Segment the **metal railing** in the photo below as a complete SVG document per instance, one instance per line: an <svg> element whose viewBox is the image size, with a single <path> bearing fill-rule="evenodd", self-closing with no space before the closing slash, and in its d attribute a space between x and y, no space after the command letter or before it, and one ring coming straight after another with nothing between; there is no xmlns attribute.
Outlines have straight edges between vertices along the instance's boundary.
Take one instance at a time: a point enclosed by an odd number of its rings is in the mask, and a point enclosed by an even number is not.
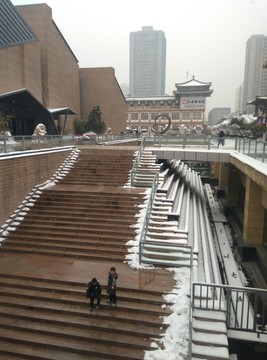
<svg viewBox="0 0 267 360"><path fill-rule="evenodd" d="M152 142L154 147L179 147L185 149L185 148L204 149L209 150L218 148L218 140L216 136L212 135L204 135L199 135L156 135L152 137L147 137L147 143ZM235 150L255 159L262 162L267 162L267 141L256 139L242 138L226 137L225 142L225 146L218 149Z"/></svg>
<svg viewBox="0 0 267 360"><path fill-rule="evenodd" d="M24 151L36 149L42 149L68 145L87 144L106 144L136 140L141 140L140 149L136 158L133 169L137 167L137 165L141 158L144 147L150 143L155 147L174 147L202 149L214 149L218 147L217 137L208 135L181 135L177 136L169 135L155 135L152 137L146 136L142 136L142 139L135 136L135 134L123 134L115 135L99 135L86 137L73 135L62 135L28 136L14 136L0 135L0 153L9 153L19 151ZM224 149L230 151L235 150L259 161L267 163L267 141L244 138L240 138L226 137ZM135 173L133 170L133 177Z"/></svg>
<svg viewBox="0 0 267 360"><path fill-rule="evenodd" d="M250 139L239 138L235 138L235 148L237 151L242 153L257 160L264 162L267 162L267 141Z"/></svg>
<svg viewBox="0 0 267 360"><path fill-rule="evenodd" d="M153 138L149 138L153 141L154 146L159 147L163 147L167 146L170 147L172 146L184 148L189 148L193 147L198 148L204 148L209 149L212 147L217 147L217 138L216 136L204 135L199 135L156 135L155 134Z"/></svg>
<svg viewBox="0 0 267 360"><path fill-rule="evenodd" d="M159 181L159 175L157 172L154 177L153 184L152 182L151 190L147 205L146 212L142 228L140 236L139 247L139 264L141 264L142 255L142 251L143 249L146 236L148 228L150 216L152 209L156 192L158 187Z"/></svg>
<svg viewBox="0 0 267 360"><path fill-rule="evenodd" d="M37 136L12 136L0 135L0 152L5 154L15 152L44 149L49 148L59 147L71 145L76 145L76 140L74 135L68 136L55 135Z"/></svg>
<svg viewBox="0 0 267 360"><path fill-rule="evenodd" d="M192 283L192 312L194 309L222 311L226 313L226 325L228 329L240 331L253 332L258 334L262 333L267 334L267 290L245 287L235 287L226 285L222 285L201 283Z"/></svg>
<svg viewBox="0 0 267 360"><path fill-rule="evenodd" d="M89 145L98 144L115 143L136 140L136 135L131 134L109 135L86 136L66 135L56 135L34 136L29 135L27 136L13 136L2 134L0 137L0 154L3 153L5 154L20 151L27 151L31 150L42 149L65 146L71 145L74 146L80 144Z"/></svg>
<svg viewBox="0 0 267 360"><path fill-rule="evenodd" d="M142 158L143 152L145 148L146 144L146 139L147 138L143 137L141 142L140 147L134 161L133 166L131 172L131 186L134 186L134 182L136 175L138 171L139 165Z"/></svg>

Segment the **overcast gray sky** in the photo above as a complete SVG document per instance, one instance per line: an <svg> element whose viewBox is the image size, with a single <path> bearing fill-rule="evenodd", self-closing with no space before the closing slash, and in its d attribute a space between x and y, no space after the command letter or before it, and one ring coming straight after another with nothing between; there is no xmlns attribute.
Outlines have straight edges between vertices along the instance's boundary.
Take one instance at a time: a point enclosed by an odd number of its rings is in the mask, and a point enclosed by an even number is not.
<svg viewBox="0 0 267 360"><path fill-rule="evenodd" d="M79 67L113 67L119 84L129 84L129 36L130 32L142 30L142 26L153 26L153 30L161 30L165 32L167 44L166 77L166 94L172 94L176 83L184 82L192 78L187 76L187 72L198 80L212 83L211 87L214 91L211 97L207 99L207 113L214 107L230 107L234 110L236 89L242 84L244 75L246 41L252 34L262 34L267 35L267 0L129 0L70 0L11 0L14 5L45 3L52 8L52 15L55 22L79 61Z"/></svg>

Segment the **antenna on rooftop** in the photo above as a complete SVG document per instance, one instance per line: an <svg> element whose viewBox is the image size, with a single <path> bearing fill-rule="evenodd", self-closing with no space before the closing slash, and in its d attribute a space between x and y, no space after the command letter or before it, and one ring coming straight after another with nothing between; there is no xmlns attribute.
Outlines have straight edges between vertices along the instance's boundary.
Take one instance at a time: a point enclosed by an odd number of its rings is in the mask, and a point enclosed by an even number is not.
<svg viewBox="0 0 267 360"><path fill-rule="evenodd" d="M189 75L191 78L192 76L187 69L186 74L186 78L187 82L188 80Z"/></svg>

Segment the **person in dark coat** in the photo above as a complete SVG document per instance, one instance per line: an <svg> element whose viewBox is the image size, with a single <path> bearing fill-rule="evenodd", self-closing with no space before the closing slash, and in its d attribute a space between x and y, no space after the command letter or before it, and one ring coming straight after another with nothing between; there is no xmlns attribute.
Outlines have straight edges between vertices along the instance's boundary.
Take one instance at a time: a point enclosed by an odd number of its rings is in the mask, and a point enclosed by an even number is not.
<svg viewBox="0 0 267 360"><path fill-rule="evenodd" d="M108 276L108 285L107 292L109 295L109 303L114 306L117 304L116 287L116 282L118 278L118 275L115 267L111 267Z"/></svg>
<svg viewBox="0 0 267 360"><path fill-rule="evenodd" d="M220 143L223 147L225 143L225 134L223 130L220 130L219 134L218 135L218 147L219 147Z"/></svg>
<svg viewBox="0 0 267 360"><path fill-rule="evenodd" d="M100 304L101 300L101 288L100 284L97 280L96 278L92 278L92 279L88 284L87 292L87 296L90 300L90 312L91 310L92 312L95 299L96 299L97 303L96 304L96 309L99 309Z"/></svg>

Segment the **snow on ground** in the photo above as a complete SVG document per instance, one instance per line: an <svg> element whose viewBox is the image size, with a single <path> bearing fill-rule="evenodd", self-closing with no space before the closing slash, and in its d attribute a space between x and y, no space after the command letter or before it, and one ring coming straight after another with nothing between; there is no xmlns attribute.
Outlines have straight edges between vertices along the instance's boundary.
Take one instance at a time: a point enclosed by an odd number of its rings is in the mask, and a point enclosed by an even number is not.
<svg viewBox="0 0 267 360"><path fill-rule="evenodd" d="M163 296L166 301L166 306L168 306L172 312L170 315L162 317L163 323L169 325L163 334L161 340L152 340L152 346L157 348L157 350L149 351L145 352L144 360L160 360L164 359L173 360L182 360L188 357L189 335L189 322L190 298L189 300L191 282L190 275L190 268L186 267L182 267L178 268L167 268L172 274L176 283L174 287L170 293ZM129 253L126 257L126 261L131 268L136 269L143 269L155 268L151 265L139 265L139 243L141 234L141 230L145 219L147 204L147 200L145 204L140 206L139 218L136 225L134 225L136 233L135 239L127 243ZM148 199L151 189L146 190L146 199Z"/></svg>

